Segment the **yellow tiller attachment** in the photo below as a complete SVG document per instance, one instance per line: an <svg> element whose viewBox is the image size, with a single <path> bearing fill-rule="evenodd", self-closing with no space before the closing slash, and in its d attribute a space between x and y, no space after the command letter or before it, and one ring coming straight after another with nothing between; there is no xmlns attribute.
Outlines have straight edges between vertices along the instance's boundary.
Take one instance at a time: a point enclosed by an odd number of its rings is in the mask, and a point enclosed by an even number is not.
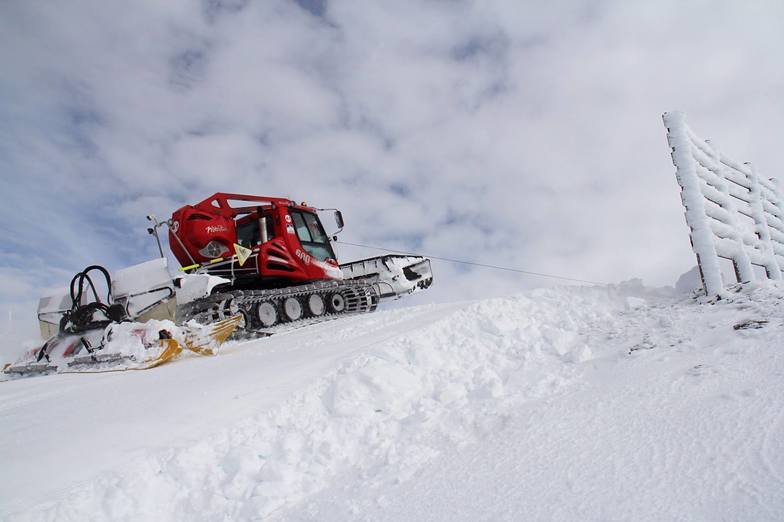
<svg viewBox="0 0 784 522"><path fill-rule="evenodd" d="M216 355L216 346L219 346L229 338L239 325L244 318L240 313L236 315L214 323L208 333L194 333L186 336L185 341L186 349L202 355Z"/></svg>

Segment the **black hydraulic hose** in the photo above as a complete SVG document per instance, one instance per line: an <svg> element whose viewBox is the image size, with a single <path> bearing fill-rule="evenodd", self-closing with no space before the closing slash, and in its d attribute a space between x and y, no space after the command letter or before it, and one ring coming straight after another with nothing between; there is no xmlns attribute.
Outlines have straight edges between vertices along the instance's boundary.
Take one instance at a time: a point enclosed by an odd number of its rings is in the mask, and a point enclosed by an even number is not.
<svg viewBox="0 0 784 522"><path fill-rule="evenodd" d="M84 293L84 282L86 279L92 290L95 301L100 302L100 299L92 279L84 272L80 272L72 278L71 287L71 291L70 295L72 300L72 310L75 304L81 303L82 297ZM78 281L75 288L79 290L75 294L75 289L74 285Z"/></svg>
<svg viewBox="0 0 784 522"><path fill-rule="evenodd" d="M72 279L70 285L71 309L64 312L60 319L58 337L68 334L79 334L86 331L104 328L114 322L121 322L128 319L127 311L121 304L113 302L111 275L104 267L97 265L91 265L75 275ZM94 270L101 272L105 279L107 286L107 303L101 302L95 285L88 273ZM36 361L40 362L45 358L49 362L49 349L52 344L54 337L46 342L37 353ZM86 283L92 291L95 301L81 305ZM92 354L94 350L102 348L103 344L97 348L92 348L87 339L82 337L81 341L87 350ZM94 319L95 312L101 312L106 319L98 320Z"/></svg>
<svg viewBox="0 0 784 522"><path fill-rule="evenodd" d="M104 327L114 321L121 321L127 316L121 305L112 303L112 285L110 273L103 267L99 265L91 265L75 275L71 281L70 290L70 296L72 300L71 309L62 316L59 327L61 333L78 333L92 329ZM92 278L88 274L92 271L98 271L102 273L105 279L107 287L107 303L102 303ZM95 301L88 303L82 304L86 283L92 291ZM105 320L95 320L93 316L97 311L102 313L106 318Z"/></svg>
<svg viewBox="0 0 784 522"><path fill-rule="evenodd" d="M70 293L72 301L72 307L78 306L84 291L84 280L87 279L93 292L94 296L96 302L101 302L92 279L89 276L89 272L96 270L103 274L107 285L107 303L111 303L112 299L111 277L108 271L103 267L99 265L91 265L75 275L71 282L70 289ZM77 279L78 281L78 295L76 291Z"/></svg>

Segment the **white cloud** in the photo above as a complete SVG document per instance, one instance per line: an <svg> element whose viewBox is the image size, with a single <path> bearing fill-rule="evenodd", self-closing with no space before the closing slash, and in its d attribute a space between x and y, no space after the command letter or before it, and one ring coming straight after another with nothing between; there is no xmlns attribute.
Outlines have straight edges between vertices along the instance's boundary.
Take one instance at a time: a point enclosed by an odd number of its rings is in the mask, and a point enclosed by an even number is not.
<svg viewBox="0 0 784 522"><path fill-rule="evenodd" d="M654 284L670 284L693 263L660 115L668 109L686 110L694 127L740 160L753 159L762 172L775 176L784 117L781 19L784 9L779 2L733 3L600 1L582 4L496 1L306 2L111 2L87 0L69 4L5 3L0 8L0 151L1 187L8 200L0 209L3 248L25 258L1 257L6 267L26 271L46 286L64 283L62 275L97 261L115 268L155 255L157 249L145 232L144 214L155 211L161 218L181 204L194 203L216 191L285 195L343 209L347 219L346 239L589 279L613 281L639 276ZM430 299L499 293L520 281L520 287L541 282L477 269L466 272L439 266Z"/></svg>

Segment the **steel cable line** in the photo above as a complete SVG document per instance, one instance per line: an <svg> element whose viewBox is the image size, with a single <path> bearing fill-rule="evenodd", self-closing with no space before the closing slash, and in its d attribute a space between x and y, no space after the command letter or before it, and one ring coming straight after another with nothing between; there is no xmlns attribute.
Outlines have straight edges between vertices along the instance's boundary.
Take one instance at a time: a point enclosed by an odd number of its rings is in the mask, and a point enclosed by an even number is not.
<svg viewBox="0 0 784 522"><path fill-rule="evenodd" d="M390 252L395 252L406 255L426 257L432 259L459 264L481 267L541 277L591 284L598 285L609 285L609 283L555 275L496 265L467 261L444 257L409 252L393 249L355 243L339 240L335 240L336 243L358 247Z"/></svg>

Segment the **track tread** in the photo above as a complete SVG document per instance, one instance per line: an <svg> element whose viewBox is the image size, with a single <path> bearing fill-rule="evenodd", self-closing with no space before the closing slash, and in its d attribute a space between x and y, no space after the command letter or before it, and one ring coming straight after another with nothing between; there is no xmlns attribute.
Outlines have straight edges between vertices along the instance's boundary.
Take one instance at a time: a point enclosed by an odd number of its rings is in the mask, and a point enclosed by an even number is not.
<svg viewBox="0 0 784 522"><path fill-rule="evenodd" d="M306 326L337 319L343 316L372 312L377 308L380 297L376 286L365 282L357 281L323 281L279 289L251 290L236 290L218 293L192 302L178 310L178 322L193 320L207 324L221 319L219 309L221 305L226 306L230 305L245 315L247 322L251 323L251 327L236 332L235 338L247 339L257 337L261 337L294 330ZM256 304L270 300L278 309L280 317L285 317L281 308L282 302L288 297L297 297L303 304L303 316L295 321L281 320L271 327L264 327L255 320L254 309ZM323 296L326 302L329 295L337 292L349 294L346 298L348 304L345 310L338 313L325 311L324 315L316 316L310 314L304 301L310 295L319 294ZM224 314L231 311L225 309Z"/></svg>

